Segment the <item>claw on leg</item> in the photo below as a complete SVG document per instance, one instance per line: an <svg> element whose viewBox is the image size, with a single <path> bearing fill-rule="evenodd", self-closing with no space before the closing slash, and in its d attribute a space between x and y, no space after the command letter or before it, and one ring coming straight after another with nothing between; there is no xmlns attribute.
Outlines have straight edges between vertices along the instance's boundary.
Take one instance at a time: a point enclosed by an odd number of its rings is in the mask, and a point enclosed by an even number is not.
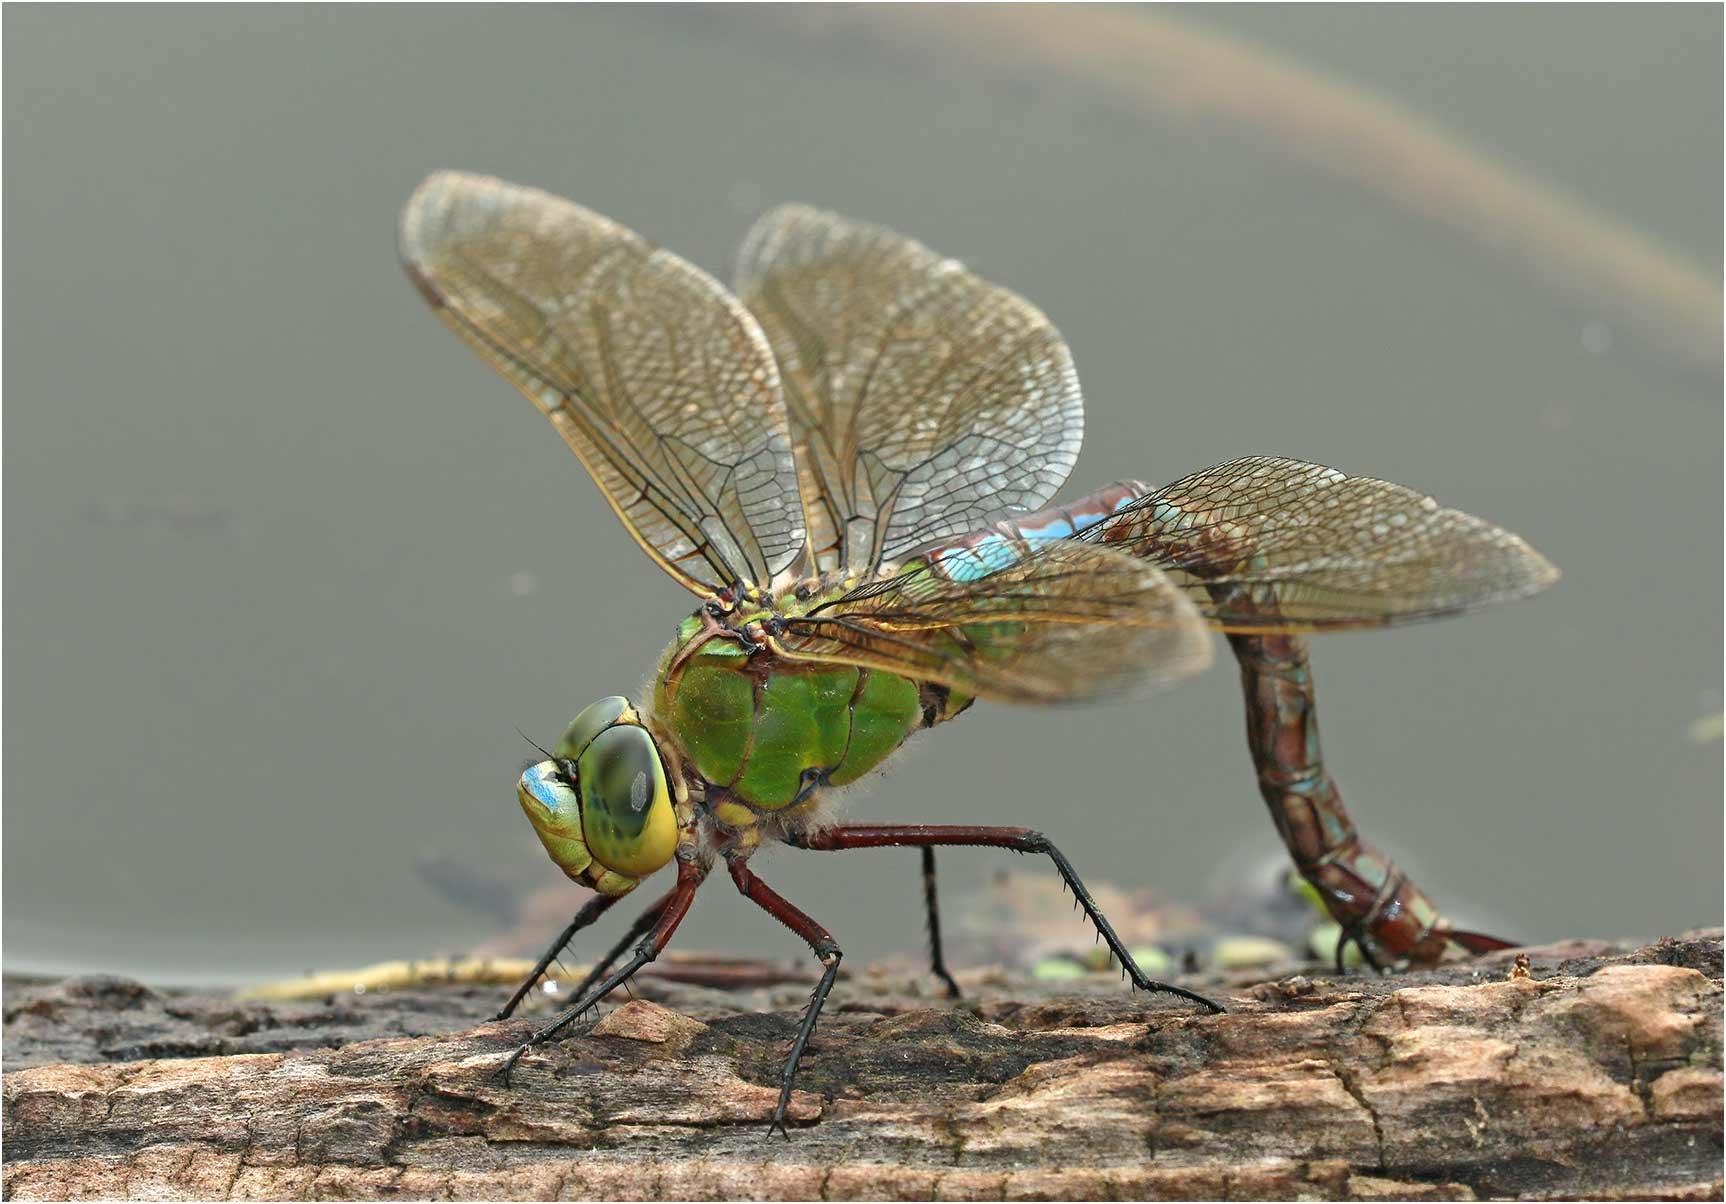
<svg viewBox="0 0 1726 1204"><path fill-rule="evenodd" d="M508 1019L541 979L549 967L561 954L578 932L596 922L621 897L596 894L579 909L566 927L546 950L529 974L494 1018L498 1020Z"/></svg>
<svg viewBox="0 0 1726 1204"><path fill-rule="evenodd" d="M521 1058L532 1047L543 1044L576 1021L659 955L688 911L696 889L704 878L706 869L693 862L679 862L678 882L668 896L649 909L649 914L658 913L651 928L636 947L635 954L623 968L610 974L586 991L578 993L578 999L549 1023L536 1031L506 1059L498 1072L507 1087L510 1074Z"/></svg>
<svg viewBox="0 0 1726 1204"><path fill-rule="evenodd" d="M1216 1012L1226 1011L1219 1003L1184 988L1155 980L1146 976L1100 910L1065 855L1044 835L1026 828L947 825L898 825L842 824L817 832L801 842L801 847L828 851L896 846L928 847L939 846L964 846L1006 848L1021 853L1035 853L1049 857L1079 905L1137 989L1175 994Z"/></svg>
<svg viewBox="0 0 1726 1204"><path fill-rule="evenodd" d="M932 972L944 983L948 999L962 998L962 992L945 963L938 905L934 846L922 846L921 853L927 931Z"/></svg>
<svg viewBox="0 0 1726 1204"><path fill-rule="evenodd" d="M812 995L782 1070L780 1094L768 1128L768 1137L776 1129L788 1137L785 1123L800 1062L837 974L843 955L839 945L821 925L774 891L749 869L743 859L728 859L728 870L741 893L807 942L825 969Z"/></svg>

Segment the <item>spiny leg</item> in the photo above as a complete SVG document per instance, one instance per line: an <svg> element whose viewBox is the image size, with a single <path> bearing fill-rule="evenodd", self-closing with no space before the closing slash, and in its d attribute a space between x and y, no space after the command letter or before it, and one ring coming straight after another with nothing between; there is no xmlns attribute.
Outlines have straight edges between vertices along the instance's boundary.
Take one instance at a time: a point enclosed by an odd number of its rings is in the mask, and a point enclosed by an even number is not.
<svg viewBox="0 0 1726 1204"><path fill-rule="evenodd" d="M1345 962L1346 949L1352 942L1360 952L1361 956L1374 971L1382 972L1382 968L1360 933L1347 927L1340 927L1334 951L1335 972L1340 976L1348 973Z"/></svg>
<svg viewBox="0 0 1726 1204"><path fill-rule="evenodd" d="M1005 848L1048 856L1110 950L1138 989L1171 993L1200 1004L1218 1013L1225 1010L1220 1004L1185 988L1154 980L1145 975L1099 909L1066 856L1039 831L1016 827L840 824L795 841L802 848L833 851L893 846L964 846Z"/></svg>
<svg viewBox="0 0 1726 1204"><path fill-rule="evenodd" d="M1347 946L1352 941L1367 965L1376 973L1383 974L1387 968L1376 953L1374 935L1381 930L1394 931L1395 921L1415 895L1408 893L1416 890L1398 866L1386 859L1356 834L1350 842L1325 861L1333 863L1343 862L1349 850L1356 850L1365 863L1381 862L1385 867L1384 881L1372 895L1364 911L1359 910L1358 901L1352 912L1344 908L1345 918L1339 920L1339 933L1334 959L1338 975L1346 973L1344 959Z"/></svg>
<svg viewBox="0 0 1726 1204"><path fill-rule="evenodd" d="M646 933L657 923L677 892L675 887L643 911L607 953L597 962L572 992L572 996L578 997L592 987L629 948L631 944Z"/></svg>
<svg viewBox="0 0 1726 1204"><path fill-rule="evenodd" d="M921 848L922 871L927 929L932 972L944 983L949 998L961 998L961 990L945 964L938 906L934 846L926 845Z"/></svg>
<svg viewBox="0 0 1726 1204"><path fill-rule="evenodd" d="M578 932L596 922L621 897L596 894L577 911L571 921L542 955L530 973L494 1018L498 1020L508 1019Z"/></svg>
<svg viewBox="0 0 1726 1204"><path fill-rule="evenodd" d="M783 1070L780 1095L769 1126L769 1136L776 1129L788 1137L784 1122L790 1101L797 1068L837 974L843 955L839 945L825 929L806 914L772 890L739 859L728 859L728 870L740 892L807 942L825 969L811 997Z"/></svg>
<svg viewBox="0 0 1726 1204"><path fill-rule="evenodd" d="M1339 923L1339 930L1334 952L1335 971L1340 976L1348 973L1345 964L1345 956L1348 945L1352 942L1359 951L1362 959L1374 972L1383 973L1384 967L1374 952L1371 944L1368 926L1360 920L1351 919Z"/></svg>
<svg viewBox="0 0 1726 1204"><path fill-rule="evenodd" d="M550 1023L537 1030L510 1054L497 1073L507 1086L510 1074L523 1055L531 1048L547 1041L582 1015L658 956L688 911L696 891L706 874L706 868L693 860L678 860L678 882L670 893L653 927L641 941L628 964L605 978L589 990L579 994L577 1000Z"/></svg>

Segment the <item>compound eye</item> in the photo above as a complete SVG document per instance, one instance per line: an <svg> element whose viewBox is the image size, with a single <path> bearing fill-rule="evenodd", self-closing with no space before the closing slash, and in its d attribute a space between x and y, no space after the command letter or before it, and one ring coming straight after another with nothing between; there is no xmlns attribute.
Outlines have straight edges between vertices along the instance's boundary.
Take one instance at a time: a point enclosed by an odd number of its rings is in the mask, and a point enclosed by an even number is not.
<svg viewBox="0 0 1726 1204"><path fill-rule="evenodd" d="M657 871L673 857L677 838L676 821L665 778L664 769L651 734L642 727L629 724L607 728L590 741L578 762L584 840L596 860L621 874L639 878Z"/></svg>
<svg viewBox="0 0 1726 1204"><path fill-rule="evenodd" d="M617 722L629 705L628 700L620 696L610 696L593 703L578 714L565 730L556 748L556 758L564 760L573 760L579 757L596 736Z"/></svg>

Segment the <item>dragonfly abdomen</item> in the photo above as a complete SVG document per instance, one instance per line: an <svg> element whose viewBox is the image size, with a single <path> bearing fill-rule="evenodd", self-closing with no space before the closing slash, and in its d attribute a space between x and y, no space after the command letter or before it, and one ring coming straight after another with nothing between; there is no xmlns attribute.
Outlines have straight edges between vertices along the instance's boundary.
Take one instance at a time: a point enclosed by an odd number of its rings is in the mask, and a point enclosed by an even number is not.
<svg viewBox="0 0 1726 1204"><path fill-rule="evenodd" d="M1325 763L1319 736L1314 687L1304 638L1293 633L1229 633L1228 638L1241 669L1250 750L1262 795L1300 873L1320 892L1332 914L1375 952L1425 963L1438 960L1450 934L1435 906L1386 856L1359 836ZM1257 549L1242 545L1217 556L1214 546L1201 556L1183 541L1226 538L1227 524L1194 520L1198 533L1187 534L1179 508L1150 506L1115 521L1101 539L1176 571L1212 562L1249 562ZM1063 506L1053 506L997 526L998 533L1029 543L1078 535L1153 492L1138 481L1120 481ZM1199 587L1208 595L1220 626L1275 606L1274 595L1200 577ZM985 536L971 536L953 545L988 552Z"/></svg>
<svg viewBox="0 0 1726 1204"><path fill-rule="evenodd" d="M1334 779L1324 765L1305 638L1294 635L1230 635L1240 668L1246 702L1248 739L1262 795L1299 871L1324 897L1333 913L1367 933L1378 950L1391 956L1434 962L1444 950L1445 938L1434 933L1440 918L1435 907L1384 855L1359 835L1342 801Z"/></svg>
<svg viewBox="0 0 1726 1204"><path fill-rule="evenodd" d="M953 580L974 580L1006 568L1041 544L1072 538L1147 492L1148 488L1138 481L1123 481L1106 486L1074 502L1050 506L1034 512L1003 520L983 530L920 548L915 555L933 565Z"/></svg>
<svg viewBox="0 0 1726 1204"><path fill-rule="evenodd" d="M1433 903L1389 858L1359 835L1324 760L1317 721L1315 689L1304 636L1275 629L1281 618L1276 589L1254 579L1263 554L1224 506L1192 512L1165 497L1181 493L1178 484L1156 494L1135 482L1120 482L1073 506L1094 511L1105 502L1120 510L1119 491L1130 490L1145 502L1101 529L1101 543L1128 550L1180 576L1209 598L1200 608L1226 635L1240 667L1250 750L1262 796L1299 872L1320 894L1329 912L1372 961L1380 956L1425 964L1437 961L1452 940L1477 953L1506 946L1504 941L1450 928Z"/></svg>

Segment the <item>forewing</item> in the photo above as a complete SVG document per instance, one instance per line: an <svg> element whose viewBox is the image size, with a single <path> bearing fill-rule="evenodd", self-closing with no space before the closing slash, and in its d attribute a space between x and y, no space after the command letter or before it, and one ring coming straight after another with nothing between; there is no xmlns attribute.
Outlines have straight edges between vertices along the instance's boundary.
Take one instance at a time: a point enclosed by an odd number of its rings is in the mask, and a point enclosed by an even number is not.
<svg viewBox="0 0 1726 1204"><path fill-rule="evenodd" d="M442 320L540 407L590 471L631 533L665 569L695 593L715 592L738 582L766 584L802 552L804 530L777 369L764 337L752 316L709 275L604 217L542 191L464 173L438 173L424 181L401 217L400 248L406 270Z"/></svg>
<svg viewBox="0 0 1726 1204"><path fill-rule="evenodd" d="M996 700L1045 703L1087 700L1172 681L1199 671L1210 661L1210 642L1202 619L1180 589L1153 566L1110 549L1073 542L1039 544L998 569L999 548L954 547L889 572L800 617L788 618L774 650L791 658L860 664Z"/></svg>
<svg viewBox="0 0 1726 1204"><path fill-rule="evenodd" d="M1116 547L1161 565L1214 625L1236 631L1317 630L1386 625L1437 617L1532 594L1556 581L1559 572L1518 536L1401 486L1291 459L1251 456L1199 472L1138 499L1084 533L1082 538Z"/></svg>
<svg viewBox="0 0 1726 1204"><path fill-rule="evenodd" d="M973 530L1011 510L1035 510L1063 484L1077 456L1083 431L1082 401L1069 350L1049 320L1032 305L906 237L802 205L786 205L761 217L743 244L737 278L739 295L760 320L781 368L815 570L866 572L927 542Z"/></svg>

